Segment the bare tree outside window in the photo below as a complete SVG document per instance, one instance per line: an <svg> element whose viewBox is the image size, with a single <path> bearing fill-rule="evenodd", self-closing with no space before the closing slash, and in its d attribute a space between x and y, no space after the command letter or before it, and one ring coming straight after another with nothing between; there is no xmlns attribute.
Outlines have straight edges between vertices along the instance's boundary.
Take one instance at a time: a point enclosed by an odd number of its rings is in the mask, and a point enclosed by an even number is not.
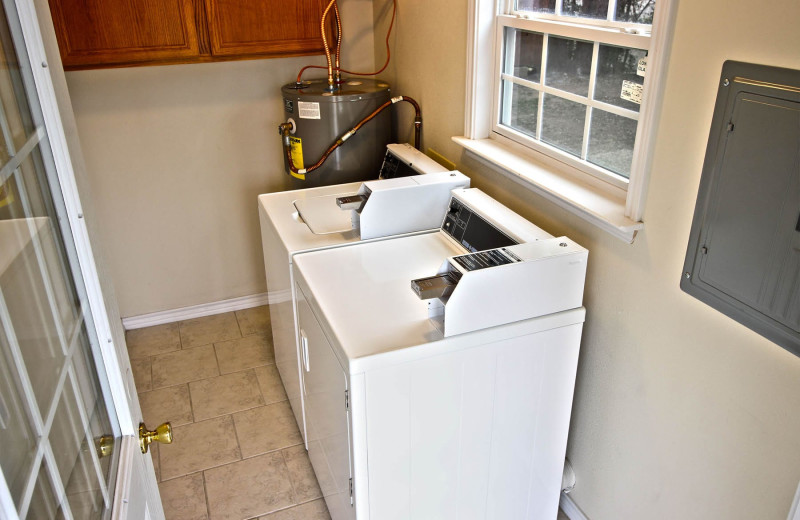
<svg viewBox="0 0 800 520"><path fill-rule="evenodd" d="M603 29L597 29L598 41L591 41L575 39L552 34L505 27L504 38L500 112L497 123L539 143L544 143L562 152L626 179L630 177L646 68L647 51L641 48L621 46L617 43L603 42ZM549 24L561 17L569 17L572 23L579 23L580 18L593 20L585 27L618 27L622 24L652 24L655 0L618 0L610 6L610 0L561 0L558 14L555 0L516 0L517 11L531 11L530 19Z"/></svg>

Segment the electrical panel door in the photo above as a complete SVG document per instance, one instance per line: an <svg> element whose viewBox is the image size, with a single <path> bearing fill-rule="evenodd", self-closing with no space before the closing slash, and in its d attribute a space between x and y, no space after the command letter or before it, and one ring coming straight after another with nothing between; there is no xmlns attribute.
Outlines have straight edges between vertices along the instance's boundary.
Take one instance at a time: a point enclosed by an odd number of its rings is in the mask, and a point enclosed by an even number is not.
<svg viewBox="0 0 800 520"><path fill-rule="evenodd" d="M688 293L707 303L800 356L800 72L727 61L723 69L681 287Z"/></svg>

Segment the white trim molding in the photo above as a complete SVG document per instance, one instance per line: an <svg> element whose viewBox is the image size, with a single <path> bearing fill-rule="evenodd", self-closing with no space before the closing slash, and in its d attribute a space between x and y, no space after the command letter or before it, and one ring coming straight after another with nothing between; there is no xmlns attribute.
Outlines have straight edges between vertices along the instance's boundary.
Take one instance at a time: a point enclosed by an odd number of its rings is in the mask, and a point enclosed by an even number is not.
<svg viewBox="0 0 800 520"><path fill-rule="evenodd" d="M578 178L560 171L542 155L541 161L534 161L517 147L505 144L498 139L488 139L474 140L463 137L452 137L453 141L465 148L469 155L489 167L503 174L560 207L575 214L625 242L632 243L638 231L645 225L624 216L625 200L624 195L599 187L600 180L593 183L590 177Z"/></svg>
<svg viewBox="0 0 800 520"><path fill-rule="evenodd" d="M589 520L585 514L577 505L568 494L562 492L559 505L561 509L567 516L571 520Z"/></svg>
<svg viewBox="0 0 800 520"><path fill-rule="evenodd" d="M135 329L158 325L217 314L261 306L286 300L287 296L291 299L291 291L286 290L279 293L263 293L208 303L162 311L130 317L122 318L123 325L126 330Z"/></svg>

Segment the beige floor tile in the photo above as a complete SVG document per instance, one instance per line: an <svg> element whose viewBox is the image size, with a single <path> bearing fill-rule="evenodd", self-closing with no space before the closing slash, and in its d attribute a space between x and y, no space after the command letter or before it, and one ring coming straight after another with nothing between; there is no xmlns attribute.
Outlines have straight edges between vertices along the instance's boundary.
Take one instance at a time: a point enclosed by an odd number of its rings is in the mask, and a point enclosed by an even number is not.
<svg viewBox="0 0 800 520"><path fill-rule="evenodd" d="M268 306L257 307L235 311L236 316L243 336L259 333L271 333L271 326L269 310Z"/></svg>
<svg viewBox="0 0 800 520"><path fill-rule="evenodd" d="M288 399L285 392L277 367L273 364L255 368L255 371L263 398L266 404L282 401Z"/></svg>
<svg viewBox="0 0 800 520"><path fill-rule="evenodd" d="M152 361L153 365L152 370L153 388L158 388L176 385L219 375L218 367L214 349L212 345L207 345L198 348L174 352L153 357Z"/></svg>
<svg viewBox="0 0 800 520"><path fill-rule="evenodd" d="M297 500L299 502L304 502L313 499L323 497L316 478L305 447L301 444L281 451L288 469Z"/></svg>
<svg viewBox="0 0 800 520"><path fill-rule="evenodd" d="M150 428L154 428L164 422L170 422L173 427L193 422L192 410L190 402L188 385L184 384L177 386L172 386L138 394L145 424Z"/></svg>
<svg viewBox="0 0 800 520"><path fill-rule="evenodd" d="M241 455L238 445L231 415L178 427L173 429L173 444L160 446L161 477L163 481L195 472L219 466L241 459Z"/></svg>
<svg viewBox="0 0 800 520"><path fill-rule="evenodd" d="M242 452L244 458L302 443L302 439L295 419L287 400L277 403L233 414L234 421Z"/></svg>
<svg viewBox="0 0 800 520"><path fill-rule="evenodd" d="M235 314L231 312L209 316L187 320L180 322L180 336L183 349L192 348L217 342L240 338L241 334Z"/></svg>
<svg viewBox="0 0 800 520"><path fill-rule="evenodd" d="M152 389L151 359L150 357L130 359L132 373L134 380L137 392L144 392Z"/></svg>
<svg viewBox="0 0 800 520"><path fill-rule="evenodd" d="M279 451L206 471L205 475L210 517L213 520L241 520L265 514L291 506L297 503L287 467Z"/></svg>
<svg viewBox="0 0 800 520"><path fill-rule="evenodd" d="M178 323L171 323L156 326L130 330L126 332L126 340L130 358L137 358L161 354L181 349Z"/></svg>
<svg viewBox="0 0 800 520"><path fill-rule="evenodd" d="M318 499L313 501L297 506L273 513L260 518L259 520L330 520L331 518L325 503L324 499Z"/></svg>
<svg viewBox="0 0 800 520"><path fill-rule="evenodd" d="M258 334L235 340L217 343L215 345L221 373L224 374L264 365L274 363L274 353L271 335Z"/></svg>
<svg viewBox="0 0 800 520"><path fill-rule="evenodd" d="M180 478L160 483L159 488L166 520L202 520L208 518L203 477L203 473L197 473Z"/></svg>
<svg viewBox="0 0 800 520"><path fill-rule="evenodd" d="M246 371L234 373L193 382L189 384L191 395L192 406L195 412L195 420L200 421L205 419L261 406L265 404L261 394L255 372L251 369Z"/></svg>

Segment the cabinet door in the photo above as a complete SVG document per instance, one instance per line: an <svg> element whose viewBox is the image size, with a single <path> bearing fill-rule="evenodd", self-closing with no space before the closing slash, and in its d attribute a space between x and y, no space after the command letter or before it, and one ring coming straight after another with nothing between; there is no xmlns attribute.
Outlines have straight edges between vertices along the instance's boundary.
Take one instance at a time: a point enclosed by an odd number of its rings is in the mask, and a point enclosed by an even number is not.
<svg viewBox="0 0 800 520"><path fill-rule="evenodd" d="M205 0L208 14L208 23L212 54L216 56L255 55L296 55L320 53L324 51L319 23L328 0L296 0L290 1L268 0Z"/></svg>
<svg viewBox="0 0 800 520"><path fill-rule="evenodd" d="M149 62L185 60L198 57L199 49L193 0L50 0L50 6L63 63L66 69L96 66L120 65ZM202 4L198 4L199 9L203 9Z"/></svg>
<svg viewBox="0 0 800 520"><path fill-rule="evenodd" d="M301 361L303 373L308 450L310 459L332 518L338 520L355 518L350 491L351 466L350 462L349 417L346 393L348 389L346 376L326 337L305 298L298 287L298 313L301 347Z"/></svg>

